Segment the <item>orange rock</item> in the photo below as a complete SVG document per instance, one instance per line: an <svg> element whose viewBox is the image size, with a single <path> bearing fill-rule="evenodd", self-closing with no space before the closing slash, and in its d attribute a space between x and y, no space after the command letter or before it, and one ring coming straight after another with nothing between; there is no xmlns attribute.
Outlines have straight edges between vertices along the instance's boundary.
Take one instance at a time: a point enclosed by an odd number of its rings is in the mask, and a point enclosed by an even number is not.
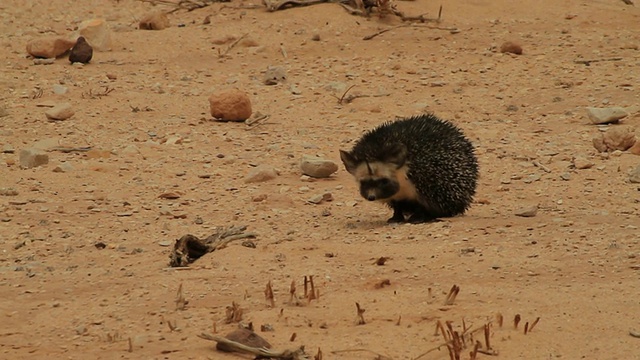
<svg viewBox="0 0 640 360"><path fill-rule="evenodd" d="M51 37L43 37L45 38L40 38L29 41L26 46L26 51L31 55L38 58L55 58L64 54L72 48L75 44L75 42L63 38Z"/></svg>
<svg viewBox="0 0 640 360"><path fill-rule="evenodd" d="M521 55L523 52L522 46L514 42L508 41L502 44L500 48L500 52L503 53L511 53L519 55Z"/></svg>
<svg viewBox="0 0 640 360"><path fill-rule="evenodd" d="M218 120L227 121L244 121L250 117L252 113L251 101L246 93L239 90L235 89L233 90L224 91L212 94L209 98L211 115Z"/></svg>

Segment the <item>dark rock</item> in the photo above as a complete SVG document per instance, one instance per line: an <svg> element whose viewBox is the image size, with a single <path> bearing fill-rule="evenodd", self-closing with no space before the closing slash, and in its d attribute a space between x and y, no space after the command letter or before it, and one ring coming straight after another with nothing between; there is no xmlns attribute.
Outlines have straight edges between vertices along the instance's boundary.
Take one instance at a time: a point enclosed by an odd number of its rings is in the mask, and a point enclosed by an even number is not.
<svg viewBox="0 0 640 360"><path fill-rule="evenodd" d="M93 49L85 39L84 37L80 36L77 40L76 44L74 46L71 50L69 57L69 61L73 63L77 62L86 64L92 59Z"/></svg>

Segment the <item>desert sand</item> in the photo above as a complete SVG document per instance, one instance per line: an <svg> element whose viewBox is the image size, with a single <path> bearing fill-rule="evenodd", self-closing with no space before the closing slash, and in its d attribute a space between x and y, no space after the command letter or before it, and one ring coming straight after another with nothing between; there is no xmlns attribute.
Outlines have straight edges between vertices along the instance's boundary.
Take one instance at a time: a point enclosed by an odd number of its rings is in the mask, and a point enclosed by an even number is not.
<svg viewBox="0 0 640 360"><path fill-rule="evenodd" d="M240 324L249 324L277 350L304 346L311 359L321 351L323 359L413 359L445 342L435 329L439 321L460 332L490 324L490 342L498 356L478 354L477 359L640 359L640 315L640 184L630 182L630 173L640 165L640 156L624 151L599 153L591 139L607 129L640 125L640 8L619 0L443 1L441 20L409 26L395 15L365 17L351 14L335 2L269 12L258 0L216 3L191 11L139 1L4 0L0 4L1 67L0 72L0 189L0 359L249 359L253 356L218 352L214 343L197 337L202 333L223 335L239 327L237 322L227 322L227 310L234 302L242 311ZM359 197L357 185L341 164L338 149L349 149L363 132L383 122L429 111L459 126L475 145L481 173L474 203L466 214L434 223L387 225L390 209ZM25 49L29 41L47 36L70 37L84 20L104 19L110 27L112 50L95 52L87 65L72 65L64 55L47 65L36 65ZM167 266L174 241L189 233L202 238L229 226L246 226L255 249L239 240L203 256L182 270ZM257 122L219 122L211 117L208 98L212 93L238 88L249 96ZM300 173L302 156L317 156L336 162L340 169L328 178L314 179ZM615 107L629 110L619 124L591 125L586 107ZM441 3L419 0L393 3L404 14L436 18ZM151 11L166 11L171 26L162 30L138 30L139 21ZM49 162L29 169L20 165L21 151L40 147ZM64 120L50 120L44 115L51 105L70 103L75 114ZM247 183L245 177L260 165L279 173L273 180ZM287 78L267 86L263 78L269 67L281 67ZM304 299L303 279L312 275L318 299ZM523 54L502 53L499 47L508 40L521 45ZM446 345L420 359L449 359ZM461 288L452 305L444 302L453 285ZM292 305L289 290L293 281L300 302ZM356 302L364 309L364 324L358 325ZM264 295L268 282L274 291L273 305ZM524 335L524 325L539 319L534 329ZM180 286L186 304L175 304ZM460 359L468 359L472 347L466 346ZM512 321L517 314L522 318L517 330ZM395 27L368 40L362 38Z"/></svg>

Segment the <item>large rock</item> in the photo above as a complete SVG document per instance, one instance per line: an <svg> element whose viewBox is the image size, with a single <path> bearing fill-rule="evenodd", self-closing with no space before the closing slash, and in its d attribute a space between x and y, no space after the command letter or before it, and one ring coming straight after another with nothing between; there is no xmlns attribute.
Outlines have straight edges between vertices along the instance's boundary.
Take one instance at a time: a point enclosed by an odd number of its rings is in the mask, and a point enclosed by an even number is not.
<svg viewBox="0 0 640 360"><path fill-rule="evenodd" d="M610 152L618 150L625 151L632 147L636 142L636 136L633 128L629 126L611 126L606 132L595 135L593 139L593 146L600 152Z"/></svg>
<svg viewBox="0 0 640 360"><path fill-rule="evenodd" d="M40 166L49 163L49 156L43 150L31 148L21 150L19 157L21 168L31 168Z"/></svg>
<svg viewBox="0 0 640 360"><path fill-rule="evenodd" d="M65 120L69 118L75 114L71 104L69 103L61 103L51 108L45 112L46 117L50 120Z"/></svg>
<svg viewBox="0 0 640 360"><path fill-rule="evenodd" d="M610 123L617 122L621 119L627 116L628 114L624 108L620 107L601 108L587 107L587 113L590 120L593 124L605 124Z"/></svg>
<svg viewBox="0 0 640 360"><path fill-rule="evenodd" d="M67 39L55 37L44 37L42 38L34 39L28 42L25 50L31 55L38 58L55 58L64 54L74 46L75 42Z"/></svg>
<svg viewBox="0 0 640 360"><path fill-rule="evenodd" d="M92 19L82 22L79 26L79 35L85 38L86 40L93 49L97 51L108 51L112 50L112 44L111 31L105 19Z"/></svg>
<svg viewBox="0 0 640 360"><path fill-rule="evenodd" d="M244 92L236 89L214 93L209 98L211 115L218 120L227 121L244 121L250 117L252 113L251 102L248 95Z"/></svg>
<svg viewBox="0 0 640 360"><path fill-rule="evenodd" d="M304 156L301 161L300 166L302 173L309 176L317 178L327 178L338 170L338 165L333 161L315 157L308 156Z"/></svg>
<svg viewBox="0 0 640 360"><path fill-rule="evenodd" d="M152 12L147 14L140 20L139 25L139 29L148 30L162 30L166 28L170 27L170 22L168 18L165 13L161 12Z"/></svg>

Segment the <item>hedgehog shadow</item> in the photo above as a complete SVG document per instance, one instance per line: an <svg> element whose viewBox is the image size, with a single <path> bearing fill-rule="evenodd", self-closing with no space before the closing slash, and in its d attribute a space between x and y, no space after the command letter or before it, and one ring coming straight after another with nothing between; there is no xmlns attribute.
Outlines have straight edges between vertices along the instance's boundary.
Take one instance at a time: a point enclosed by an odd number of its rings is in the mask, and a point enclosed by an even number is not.
<svg viewBox="0 0 640 360"><path fill-rule="evenodd" d="M354 220L345 222L344 227L348 229L369 230L383 228L393 228L400 227L406 225L421 225L428 226L428 225L445 221L444 219L437 218L421 223L415 224L407 222L399 223L389 223L386 219L374 220Z"/></svg>

